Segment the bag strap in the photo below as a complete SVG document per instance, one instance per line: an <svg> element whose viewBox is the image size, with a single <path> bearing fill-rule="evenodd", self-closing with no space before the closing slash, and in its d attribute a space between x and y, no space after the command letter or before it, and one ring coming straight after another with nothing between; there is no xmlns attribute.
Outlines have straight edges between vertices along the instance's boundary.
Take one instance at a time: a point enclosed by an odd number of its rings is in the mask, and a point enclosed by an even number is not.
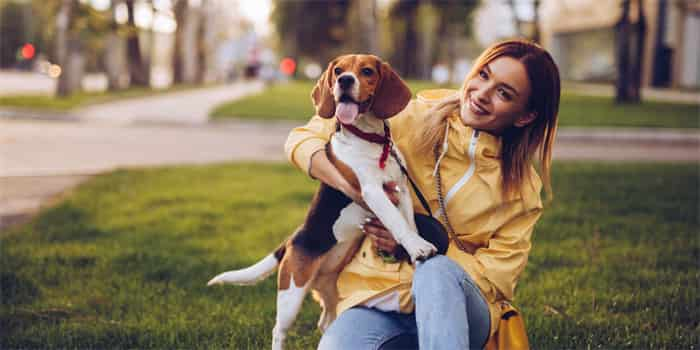
<svg viewBox="0 0 700 350"><path fill-rule="evenodd" d="M398 164L402 172L408 179L416 195L424 208L432 218L433 215L427 201L422 194L415 183L409 175L407 170L401 161L393 148L392 147L390 154L394 157Z"/></svg>
<svg viewBox="0 0 700 350"><path fill-rule="evenodd" d="M446 207L442 191L442 183L439 165L438 163L436 166L436 176L435 181L438 198L440 209L440 213L446 225L447 231L449 235L451 240L454 241L457 247L464 252L470 254L474 254L474 249L469 249L457 236L451 224L447 215ZM434 152L436 163L437 163L440 157L440 153L439 145L435 145Z"/></svg>

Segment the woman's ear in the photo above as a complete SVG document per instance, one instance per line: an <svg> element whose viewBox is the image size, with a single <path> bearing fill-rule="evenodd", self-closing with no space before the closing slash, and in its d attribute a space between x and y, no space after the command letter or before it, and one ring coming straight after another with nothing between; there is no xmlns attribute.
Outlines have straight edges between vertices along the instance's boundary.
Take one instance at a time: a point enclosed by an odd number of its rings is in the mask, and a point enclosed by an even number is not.
<svg viewBox="0 0 700 350"><path fill-rule="evenodd" d="M408 87L394 70L386 63L382 62L379 66L380 77L380 81L374 95L372 110L377 118L384 119L389 118L401 112L411 100L412 94Z"/></svg>
<svg viewBox="0 0 700 350"><path fill-rule="evenodd" d="M514 126L519 128L524 127L532 123L537 117L537 112L533 111L524 114L517 118L514 124Z"/></svg>
<svg viewBox="0 0 700 350"><path fill-rule="evenodd" d="M332 92L332 84L331 80L332 74L332 70L335 64L336 60L332 60L329 64L325 72L322 74L313 90L312 89L311 97L315 107L317 115L318 115L324 118L332 118L335 114L335 107L336 109L334 98Z"/></svg>

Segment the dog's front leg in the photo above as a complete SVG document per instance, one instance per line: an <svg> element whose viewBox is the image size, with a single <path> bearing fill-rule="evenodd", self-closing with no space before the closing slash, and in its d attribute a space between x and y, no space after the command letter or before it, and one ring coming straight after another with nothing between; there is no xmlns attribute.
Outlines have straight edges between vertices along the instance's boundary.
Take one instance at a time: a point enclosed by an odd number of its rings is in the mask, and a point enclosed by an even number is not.
<svg viewBox="0 0 700 350"><path fill-rule="evenodd" d="M411 257L412 261L428 258L436 253L437 249L430 243L426 241L418 235L415 225L411 226L399 209L393 205L385 193L381 184L368 178L369 181L361 183L362 189L362 194L364 201L382 223L392 234L398 243L402 245Z"/></svg>

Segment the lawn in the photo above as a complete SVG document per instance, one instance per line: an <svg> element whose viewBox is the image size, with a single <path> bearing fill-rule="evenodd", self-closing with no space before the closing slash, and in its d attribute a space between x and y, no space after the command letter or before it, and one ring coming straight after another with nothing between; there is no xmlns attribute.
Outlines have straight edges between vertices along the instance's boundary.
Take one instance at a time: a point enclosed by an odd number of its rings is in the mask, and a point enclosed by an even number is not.
<svg viewBox="0 0 700 350"><path fill-rule="evenodd" d="M200 85L182 84L163 89L155 89L143 87L133 87L123 90L100 92L78 92L66 97L60 98L43 95L28 95L6 96L0 96L0 107L8 107L44 111L66 111L91 104L96 104L110 102L116 100L149 96L179 91L201 87Z"/></svg>
<svg viewBox="0 0 700 350"><path fill-rule="evenodd" d="M561 102L560 115L560 126L583 127L648 127L671 128L700 128L700 105L657 102L645 102L640 105L616 105L610 98L575 95L564 91ZM221 105L213 110L210 115L214 118L244 118L306 121L314 112L310 97L310 93L313 87L313 82L298 82L276 85L257 95ZM409 81L408 83L414 93L421 90L438 87L432 83L423 81Z"/></svg>
<svg viewBox="0 0 700 350"><path fill-rule="evenodd" d="M301 221L316 185L290 165L235 164L118 171L93 178L28 224L0 234L0 287L2 292L0 314L0 348L268 348L275 315L275 278L253 287L204 287L207 280L221 271L250 264L271 250ZM530 261L518 287L516 302L525 315L531 343L535 349L590 348L652 348L693 349L700 345L699 262L700 256L698 205L700 171L696 165L557 163L554 169L555 199L536 228ZM320 337L315 329L319 308L309 299L290 335L290 349L313 348Z"/></svg>

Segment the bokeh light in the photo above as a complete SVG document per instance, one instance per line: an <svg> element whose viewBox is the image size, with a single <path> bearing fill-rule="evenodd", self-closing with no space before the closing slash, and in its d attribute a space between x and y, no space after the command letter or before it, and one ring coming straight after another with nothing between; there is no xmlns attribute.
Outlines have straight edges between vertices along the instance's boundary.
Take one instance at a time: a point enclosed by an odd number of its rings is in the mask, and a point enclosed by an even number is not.
<svg viewBox="0 0 700 350"><path fill-rule="evenodd" d="M283 59L282 59L280 63L280 71L284 74L288 76L290 76L294 74L296 67L296 62L291 58L287 57Z"/></svg>

